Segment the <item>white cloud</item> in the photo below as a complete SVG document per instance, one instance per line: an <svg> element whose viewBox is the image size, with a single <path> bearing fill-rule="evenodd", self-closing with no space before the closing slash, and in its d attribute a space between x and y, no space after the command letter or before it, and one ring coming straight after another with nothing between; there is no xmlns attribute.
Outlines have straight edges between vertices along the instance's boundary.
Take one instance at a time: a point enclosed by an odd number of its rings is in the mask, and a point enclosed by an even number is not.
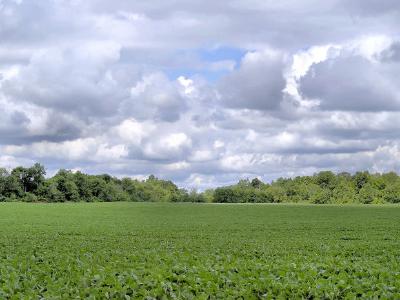
<svg viewBox="0 0 400 300"><path fill-rule="evenodd" d="M190 165L186 162L185 161L182 161L178 162L165 165L165 168L169 170L183 170L189 168Z"/></svg>
<svg viewBox="0 0 400 300"><path fill-rule="evenodd" d="M245 108L262 110L277 109L283 100L283 94L282 92L286 85L284 77L284 64L285 58L281 53L267 49L263 51L248 52L242 59L240 67L225 77L221 82L218 91L220 96L220 100L225 106L236 108Z"/></svg>
<svg viewBox="0 0 400 300"><path fill-rule="evenodd" d="M150 123L141 123L133 119L126 119L122 123L115 127L115 129L118 135L125 143L129 144L140 145L143 139L148 136L152 134L155 129L154 125Z"/></svg>
<svg viewBox="0 0 400 300"><path fill-rule="evenodd" d="M175 121L180 118L180 114L186 107L185 100L181 94L179 88L179 82L171 81L162 73L154 73L149 75L144 76L141 81L131 88L130 93L130 99L125 102L123 107L131 114L136 116L140 119L154 119L166 121Z"/></svg>
<svg viewBox="0 0 400 300"><path fill-rule="evenodd" d="M323 169L354 171L360 169L400 171L399 158L399 121L400 95L398 75L400 68L400 7L398 1L335 0L269 1L217 1L204 0L182 1L132 1L122 0L26 1L0 0L0 165L9 167L39 161L50 166L49 172L62 167L143 178L150 173L175 180L182 185L203 188L233 182L240 178L255 176L268 180L283 176L311 173Z"/></svg>
<svg viewBox="0 0 400 300"><path fill-rule="evenodd" d="M181 133L172 133L161 136L151 140L144 144L143 149L144 156L150 159L158 159L165 160L178 159L184 155L192 146L192 142L190 138L185 133L179 132Z"/></svg>
<svg viewBox="0 0 400 300"><path fill-rule="evenodd" d="M312 66L307 74L301 79L299 87L302 95L307 98L319 100L319 107L324 110L365 111L390 111L400 109L400 96L399 81L396 75L400 69L400 64L392 62L383 61L379 59L371 61L370 56L376 56L384 50L381 46L382 42L379 42L380 47L372 46L368 47L370 53L365 54L365 44L362 43L358 51L343 49L339 55L324 61L316 63ZM366 44L370 45L369 39Z"/></svg>

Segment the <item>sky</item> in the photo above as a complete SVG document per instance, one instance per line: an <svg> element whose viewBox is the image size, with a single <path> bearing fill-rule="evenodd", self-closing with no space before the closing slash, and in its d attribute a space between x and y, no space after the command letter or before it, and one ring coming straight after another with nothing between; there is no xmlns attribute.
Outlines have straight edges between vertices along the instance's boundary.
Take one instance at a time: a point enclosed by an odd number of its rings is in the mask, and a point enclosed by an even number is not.
<svg viewBox="0 0 400 300"><path fill-rule="evenodd" d="M8 168L40 162L46 166L49 175L63 168L94 174L107 173L120 177L146 178L149 174L172 180L182 187L202 189L234 183L240 179L257 177L268 182L282 176L309 175L322 170L354 172L360 170L375 172L400 171L400 0L248 0L244 1L234 0L136 0L0 0L0 166Z"/></svg>

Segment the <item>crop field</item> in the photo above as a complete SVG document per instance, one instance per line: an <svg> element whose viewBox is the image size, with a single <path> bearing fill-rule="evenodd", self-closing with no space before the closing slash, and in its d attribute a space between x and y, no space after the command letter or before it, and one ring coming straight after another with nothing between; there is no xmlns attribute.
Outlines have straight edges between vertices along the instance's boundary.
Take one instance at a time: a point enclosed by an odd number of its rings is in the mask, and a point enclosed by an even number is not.
<svg viewBox="0 0 400 300"><path fill-rule="evenodd" d="M333 299L374 298L378 297L400 299L400 206L333 206L240 204L234 205L202 204L116 203L40 204L3 203L0 207L0 299L203 299L265 299L280 298Z"/></svg>

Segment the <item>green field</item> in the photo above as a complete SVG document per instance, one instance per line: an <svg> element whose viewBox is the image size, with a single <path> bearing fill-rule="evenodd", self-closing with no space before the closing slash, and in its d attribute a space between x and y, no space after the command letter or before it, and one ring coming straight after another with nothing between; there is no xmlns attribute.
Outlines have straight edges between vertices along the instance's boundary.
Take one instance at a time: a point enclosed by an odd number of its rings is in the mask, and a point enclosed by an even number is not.
<svg viewBox="0 0 400 300"><path fill-rule="evenodd" d="M197 299L318 298L373 298L377 296L400 299L400 206L334 206L242 204L234 205L202 204L117 203L41 204L4 203L0 205L0 299L11 299L102 299L106 298L121 299Z"/></svg>

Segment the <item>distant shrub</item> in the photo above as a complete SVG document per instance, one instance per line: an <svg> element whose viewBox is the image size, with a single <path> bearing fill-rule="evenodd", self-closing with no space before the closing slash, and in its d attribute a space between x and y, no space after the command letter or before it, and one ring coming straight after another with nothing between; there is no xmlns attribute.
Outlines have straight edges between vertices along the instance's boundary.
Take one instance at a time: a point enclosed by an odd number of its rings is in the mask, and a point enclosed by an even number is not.
<svg viewBox="0 0 400 300"><path fill-rule="evenodd" d="M395 183L395 184L388 186L383 192L383 198L385 202L392 203L400 203L400 183Z"/></svg>
<svg viewBox="0 0 400 300"><path fill-rule="evenodd" d="M27 192L27 194L26 192L22 200L22 201L27 202L38 202L38 198L35 194Z"/></svg>
<svg viewBox="0 0 400 300"><path fill-rule="evenodd" d="M363 186L360 190L358 196L360 203L366 204L370 204L377 200L378 193L377 192L370 183L367 183L363 185Z"/></svg>

